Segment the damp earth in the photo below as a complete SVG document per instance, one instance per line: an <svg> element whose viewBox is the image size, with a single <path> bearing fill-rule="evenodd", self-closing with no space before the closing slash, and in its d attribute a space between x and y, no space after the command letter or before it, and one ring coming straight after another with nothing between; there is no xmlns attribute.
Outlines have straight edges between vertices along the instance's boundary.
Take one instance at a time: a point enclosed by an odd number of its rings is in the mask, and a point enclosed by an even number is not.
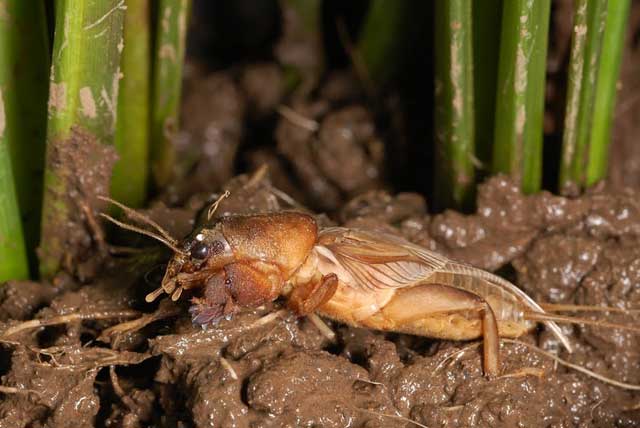
<svg viewBox="0 0 640 428"><path fill-rule="evenodd" d="M640 384L640 337L629 332L591 326L562 326L576 350L569 355L544 327L520 339L523 343L501 343L501 376L489 380L483 375L481 342L453 342L354 328L324 319L336 337L329 337L312 319L295 317L279 301L235 316L205 330L192 324L186 301L145 303L144 295L158 287L169 253L144 237L101 225L98 214L108 209L96 196L106 193L114 152L97 153L90 137L77 132L67 146L85 149L55 153L69 180L69 205L75 208L72 222L49 233L57 239L40 249L59 251L65 271L48 282L9 282L0 287L0 428L31 427L178 427L182 428L353 427L631 427L640 426L640 393L614 387L560 365L533 349L540 349L605 376L627 383ZM490 177L478 189L474 213L435 212L421 193L395 192L392 178L414 165L403 145L411 133L393 95L372 107L356 75L334 70L325 77L308 79L314 91L288 94L282 68L268 60L211 72L207 66L192 59L186 65L181 128L174 143L176 150L175 180L142 211L177 238L185 237L224 189L231 192L215 215L294 209L313 213L321 226L341 225L395 234L426 248L506 277L539 302L617 307L621 309L640 309L640 193L622 188L637 177L637 145L614 143L612 186L598 185L581 196L561 197L547 192L526 196L505 176ZM570 31L558 24L550 59L548 102L559 94L562 86L552 66L566 57ZM293 55L309 50L296 44L318 42L284 38L275 52L281 63L314 69L313 59ZM638 122L626 111L617 116L615 132L637 135ZM636 79L637 43L627 48L636 51L623 66L623 82ZM583 316L625 324L637 322L632 316L610 312ZM547 136L557 134L562 118L555 111L546 111Z"/></svg>
<svg viewBox="0 0 640 428"><path fill-rule="evenodd" d="M282 427L541 426L637 426L640 420L640 395L608 385L561 366L530 348L532 344L604 375L630 383L640 383L640 343L634 334L597 327L572 326L564 329L577 350L568 355L544 328L520 339L528 345L503 342L501 377L490 380L482 375L480 342L451 342L359 329L325 320L336 336L331 340L308 318L298 318L281 307L281 302L239 314L208 329L193 326L184 303L174 303L167 299L148 305L142 297L157 284L162 269L152 265L164 257L161 251L142 241L145 257L116 255L106 258L97 274L82 282L68 274L60 275L50 283L10 282L1 288L0 307L2 382L0 412L0 427L58 427L75 426L134 427ZM507 276L538 301L610 306L628 308L640 306L640 206L635 192L608 193L599 187L576 199L543 194L524 197L508 178L497 176L484 183L479 190L476 214L466 215L451 211L429 216L425 199L414 193L391 194L383 190L365 191L328 216L318 215L319 223L388 231L446 255ZM231 178L222 187L232 192L216 214L291 209L292 200L275 191L266 171ZM174 234L187 234L200 210L216 194L198 194L178 208L157 201L146 213ZM618 322L634 322L624 316L606 315Z"/></svg>

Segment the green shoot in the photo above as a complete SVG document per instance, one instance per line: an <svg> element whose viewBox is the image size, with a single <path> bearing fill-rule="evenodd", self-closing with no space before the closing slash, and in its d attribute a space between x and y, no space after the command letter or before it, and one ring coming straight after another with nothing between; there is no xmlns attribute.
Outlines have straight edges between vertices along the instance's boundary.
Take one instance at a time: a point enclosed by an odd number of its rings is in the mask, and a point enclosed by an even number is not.
<svg viewBox="0 0 640 428"><path fill-rule="evenodd" d="M542 174L542 145L547 41L550 15L550 0L511 0L504 2L497 90L497 103L495 121L495 141L493 153L493 172L507 172L518 181L526 194L540 190Z"/></svg>
<svg viewBox="0 0 640 428"><path fill-rule="evenodd" d="M456 207L467 206L472 202L474 183L474 118L472 20L471 2L464 0L437 0L436 5L436 81L435 85L436 97L436 134L438 158L437 167L438 180L437 187L437 200L444 206L449 206L452 202Z"/></svg>

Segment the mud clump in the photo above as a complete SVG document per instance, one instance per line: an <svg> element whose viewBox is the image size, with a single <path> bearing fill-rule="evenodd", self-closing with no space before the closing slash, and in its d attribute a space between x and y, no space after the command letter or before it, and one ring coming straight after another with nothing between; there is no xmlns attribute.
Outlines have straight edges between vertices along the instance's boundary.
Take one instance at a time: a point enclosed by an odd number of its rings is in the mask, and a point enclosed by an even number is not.
<svg viewBox="0 0 640 428"><path fill-rule="evenodd" d="M319 102L312 105L301 105L293 109L285 107L276 131L278 150L292 166L299 182L310 195L307 199L320 204L319 209L334 211L348 198L368 190L382 187L384 152L384 145L375 132L375 126L370 113L361 105L352 105L327 113L325 104Z"/></svg>
<svg viewBox="0 0 640 428"><path fill-rule="evenodd" d="M296 54L284 56L283 63L259 62L223 71L208 71L206 66L197 62L188 64L181 110L181 130L173 141L177 158L172 183L160 198L169 206L181 205L195 194L217 189L230 179L239 165L257 168L268 164L274 182L278 187L312 208L324 211L335 211L347 200L368 190L385 188L385 168L388 150L385 140L399 132L391 123L381 127L375 119L380 113L368 106L360 85L352 73L330 73L315 90L308 92L317 86L316 65ZM294 91L285 65L289 61L303 72L301 84ZM295 51L299 42L306 46L314 41L289 38L285 35L282 40L284 48L280 54Z"/></svg>
<svg viewBox="0 0 640 428"><path fill-rule="evenodd" d="M247 66L242 72L240 80L240 85L247 97L250 110L253 116L261 117L268 114L276 110L278 103L282 100L284 92L284 78L280 69L275 63L258 63Z"/></svg>
<svg viewBox="0 0 640 428"><path fill-rule="evenodd" d="M8 281L1 286L0 291L0 322L11 320L25 320L31 318L37 310L51 302L56 293L56 289L50 283L42 283L27 281Z"/></svg>
<svg viewBox="0 0 640 428"><path fill-rule="evenodd" d="M217 188L232 177L237 153L244 135L244 118L247 107L247 100L232 75L225 71L201 75L197 72L187 83L181 111L182 129L174 142L179 161L175 166L176 178L172 187L168 190L166 199L172 204L182 202L191 194Z"/></svg>
<svg viewBox="0 0 640 428"><path fill-rule="evenodd" d="M53 209L43 213L43 234L49 238L42 242L38 251L45 270L55 272L59 266L83 279L90 279L100 267L101 261L100 252L104 253L104 249L96 219L99 212L104 209L105 204L97 199L98 196L108 195L112 168L117 159L117 154L113 147L102 144L89 132L78 127L73 127L68 138L52 141L47 159L49 170L55 171L56 177L47 181L44 191L44 200L59 201L52 204L44 203Z"/></svg>
<svg viewBox="0 0 640 428"><path fill-rule="evenodd" d="M100 402L94 390L94 383L96 379L97 369L85 371L75 371L40 363L26 352L15 351L12 357L11 372L3 377L3 382L21 386L16 394L8 394L0 403L1 425L7 427L29 426L43 420L47 420L50 426L62 427L91 426L99 408Z"/></svg>
<svg viewBox="0 0 640 428"><path fill-rule="evenodd" d="M639 394L611 386L561 366L530 348L537 346L599 373L626 382L640 382L640 344L636 335L601 327L563 326L576 350L569 355L544 328L520 339L525 343L502 342L500 378L487 379L483 374L481 342L460 343L358 329L327 320L337 337L330 341L308 318L298 318L282 308L280 302L240 313L205 330L192 326L185 303L163 300L159 306L142 303L145 271L123 269L125 260L114 260L114 267L86 286L69 281L50 290L36 283L8 284L0 301L0 331L6 332L28 319L46 320L81 312L89 316L53 325L23 328L18 335L2 336L0 426L217 427L286 427L309 426L338 427L409 427L414 425L459 427L564 426L636 426L640 423ZM511 181L497 176L480 187L477 212L471 216L450 212L431 216L423 198L413 193L390 194L376 189L348 201L332 220L319 216L320 224L337 224L397 234L428 248L487 269L499 270L539 301L561 304L604 305L630 309L640 306L640 254L637 249L640 230L640 215L634 193L609 194L600 188L574 200L545 193L524 197ZM238 176L223 186L234 191L216 213L271 211L292 208L292 201L272 186L264 170L250 176ZM176 208L156 207L150 211L155 220L179 235L189 228L208 206L215 195L194 196L176 217ZM634 322L629 315L597 313L597 317L620 323ZM20 312L9 304L14 300L21 303ZM97 316L107 312L115 315L111 319Z"/></svg>

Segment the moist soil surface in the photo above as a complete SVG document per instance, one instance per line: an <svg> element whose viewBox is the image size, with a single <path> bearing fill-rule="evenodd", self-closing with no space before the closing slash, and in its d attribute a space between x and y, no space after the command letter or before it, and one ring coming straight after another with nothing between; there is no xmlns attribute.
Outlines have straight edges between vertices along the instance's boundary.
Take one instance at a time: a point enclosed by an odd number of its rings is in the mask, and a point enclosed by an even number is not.
<svg viewBox="0 0 640 428"><path fill-rule="evenodd" d="M31 427L235 427L242 428L283 427L640 427L640 393L613 386L557 363L538 349L620 382L640 384L640 335L608 327L562 324L575 352L569 354L547 330L539 328L515 342L502 341L500 377L489 379L483 375L481 341L455 342L355 328L332 321L294 316L281 301L239 313L205 329L192 324L187 294L176 303L167 298L146 304L144 296L158 287L170 253L146 238L100 225L98 213L108 209L95 197L106 192L113 153L101 153L99 165L83 150L55 157L63 171L73 221L47 231L54 239L40 249L58 254L65 271L48 282L10 282L0 287L0 428ZM421 194L391 192L397 176L411 177L414 165L421 165L420 180L429 175L420 151L406 145L413 132L394 95L373 102L352 73L333 71L319 79L316 59L293 54L316 50L318 41L298 35L295 20L288 17L275 53L278 61L309 72L299 90L292 93L282 67L274 62L258 62L213 72L193 59L186 64L181 129L176 139L175 180L143 212L179 239L188 235L223 189L232 192L221 204L215 216L294 209L314 214L320 227L339 225L394 234L449 257L494 272L512 281L538 302L640 309L640 194L622 187L637 186L637 143L637 91L622 91L609 186L600 185L577 197L561 197L545 192L525 197L506 176L491 177L479 187L474 214L447 211L433 216ZM561 69L567 65L570 26L558 18L550 54L547 104L562 105ZM639 62L637 38L629 38L621 85L633 89ZM635 326L638 315L612 312L562 313ZM546 108L546 138L561 134L562 112ZM560 1L553 16L572 13L568 1ZM72 143L90 147L79 129ZM638 7L633 7L633 29L638 27ZM423 189L420 182L399 188ZM82 170L77 165L101 166Z"/></svg>
<svg viewBox="0 0 640 428"><path fill-rule="evenodd" d="M0 289L1 372L0 427L146 427L345 427L478 426L505 427L636 426L640 424L640 395L602 382L560 365L533 350L537 347L606 376L628 383L640 383L639 335L607 328L572 326L563 328L575 348L573 355L560 348L555 338L542 328L521 339L524 343L501 343L501 376L491 380L482 375L480 342L452 342L356 328L325 320L336 336L332 341L311 319L294 317L280 302L242 312L205 330L192 324L186 300L175 303L166 298L148 305L142 296L158 285L163 265L151 265L164 257L156 247L145 247L141 254L107 258L100 273L84 284L62 273L52 283L10 282ZM430 217L424 198L412 193L391 194L381 190L365 191L329 216L316 216L323 226L335 224L397 234L422 246L508 277L539 302L640 308L640 208L636 193L608 193L598 188L574 200L545 193L524 197L512 182L498 175L480 186L477 213L467 216L451 211ZM274 188L264 170L233 178L222 187L232 192L215 215L291 209L293 201ZM187 234L210 195L194 195L182 208L169 208L161 201L145 212L178 237ZM634 324L629 314L599 313L591 318Z"/></svg>

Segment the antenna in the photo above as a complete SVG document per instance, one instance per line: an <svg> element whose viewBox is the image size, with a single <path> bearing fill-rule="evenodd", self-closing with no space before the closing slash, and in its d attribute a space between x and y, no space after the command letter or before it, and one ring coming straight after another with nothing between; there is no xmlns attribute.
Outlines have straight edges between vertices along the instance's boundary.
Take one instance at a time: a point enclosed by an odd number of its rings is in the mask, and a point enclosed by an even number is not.
<svg viewBox="0 0 640 428"><path fill-rule="evenodd" d="M211 220L211 219L215 213L220 203L226 198L230 196L230 192L228 190L224 190L226 191L212 204L208 210L207 215L207 220Z"/></svg>

